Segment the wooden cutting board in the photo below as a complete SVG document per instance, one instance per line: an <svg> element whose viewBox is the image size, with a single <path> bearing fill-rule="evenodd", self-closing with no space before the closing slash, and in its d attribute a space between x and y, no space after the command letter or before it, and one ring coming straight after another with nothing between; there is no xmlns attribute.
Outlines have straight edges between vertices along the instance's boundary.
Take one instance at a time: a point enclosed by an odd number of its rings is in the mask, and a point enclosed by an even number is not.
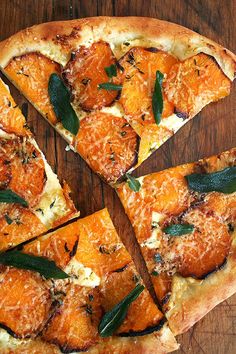
<svg viewBox="0 0 236 354"><path fill-rule="evenodd" d="M154 17L178 23L204 35L218 42L236 53L236 0L159 0L153 1L143 0L85 0L81 1L71 0L0 0L0 40L4 39L21 29L38 23L56 20L66 20L83 17L103 15L112 16L125 16L130 15ZM83 217L107 206L119 234L129 249L134 249L133 243L128 241L132 232L115 192L105 184L93 173L79 156L70 151L65 151L66 144L40 116L33 108L29 105L29 124L35 133L38 144L45 154L49 162L61 179L65 179L70 185L73 192L72 196ZM223 151L236 146L236 118L235 113L236 87L230 96L219 102L206 107L197 117L182 128L175 137L166 143L135 171L137 176L164 169L179 164L191 161ZM236 295L235 295L217 307L185 334L178 337L181 347L176 353L207 354L236 354ZM13 87L9 85L16 101L21 105L25 101Z"/></svg>

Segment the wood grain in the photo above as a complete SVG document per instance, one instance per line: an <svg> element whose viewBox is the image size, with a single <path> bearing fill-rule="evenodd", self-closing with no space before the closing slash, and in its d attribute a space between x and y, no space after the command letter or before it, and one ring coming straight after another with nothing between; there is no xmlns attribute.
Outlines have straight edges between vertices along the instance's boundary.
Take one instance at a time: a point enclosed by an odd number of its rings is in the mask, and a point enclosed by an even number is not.
<svg viewBox="0 0 236 354"><path fill-rule="evenodd" d="M106 15L124 16L131 15L155 17L178 23L194 30L220 43L236 53L236 46L235 36L236 28L236 0L230 0L124 0L86 0L82 1L72 0L0 0L0 40L4 39L21 29L38 23L55 20L64 20L89 16ZM45 154L48 160L61 179L66 179L72 189L72 196L83 216L90 214L106 206L121 237L130 248L135 247L128 241L133 233L117 197L114 191L100 180L89 168L79 156L70 151L65 151L66 144L40 116L33 108L29 105L29 124L35 133L37 142ZM207 107L193 120L178 132L174 138L167 142L142 165L136 172L137 176L160 170L175 165L191 161L223 151L236 145L236 132L235 106L236 92L234 87L231 96L217 103ZM198 323L187 333L178 338L182 348L175 353L208 354L236 354L236 296L233 296L210 312L203 320ZM9 83L12 92L18 104L22 105L25 101Z"/></svg>

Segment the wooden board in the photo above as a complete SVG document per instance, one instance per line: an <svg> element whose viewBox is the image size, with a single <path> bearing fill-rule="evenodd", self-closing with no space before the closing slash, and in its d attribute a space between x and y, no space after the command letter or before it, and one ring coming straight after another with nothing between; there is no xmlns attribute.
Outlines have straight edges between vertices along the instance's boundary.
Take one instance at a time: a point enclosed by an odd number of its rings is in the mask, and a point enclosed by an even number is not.
<svg viewBox="0 0 236 354"><path fill-rule="evenodd" d="M2 40L19 30L38 23L55 20L63 20L97 15L120 16L134 15L154 17L178 23L194 30L222 44L236 53L236 21L236 0L121 0L0 0L0 39ZM33 108L29 105L29 124L35 133L37 142L46 155L48 160L61 179L66 179L73 191L72 196L83 217L107 206L118 232L129 248L134 248L133 243L126 241L134 236L115 192L95 175L91 171L79 156L70 151L65 151L66 144L40 116ZM232 95L216 104L212 104L204 109L201 114L179 131L174 138L169 141L146 161L136 172L138 176L179 164L195 160L236 146L236 123L235 110L236 91L234 87ZM235 295L217 307L187 333L178 338L182 348L175 353L208 354L236 354L236 295ZM25 101L13 87L9 85L14 97L20 105Z"/></svg>

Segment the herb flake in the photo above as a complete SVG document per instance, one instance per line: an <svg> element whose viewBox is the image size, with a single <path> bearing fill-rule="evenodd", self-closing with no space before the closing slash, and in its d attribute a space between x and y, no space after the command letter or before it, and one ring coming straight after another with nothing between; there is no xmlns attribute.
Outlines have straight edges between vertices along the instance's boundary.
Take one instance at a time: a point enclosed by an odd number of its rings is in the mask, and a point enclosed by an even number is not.
<svg viewBox="0 0 236 354"><path fill-rule="evenodd" d="M116 77L117 75L117 68L115 64L111 64L109 67L105 67L105 71L107 75L109 78Z"/></svg>
<svg viewBox="0 0 236 354"><path fill-rule="evenodd" d="M106 83L102 83L98 85L98 89L101 90L99 89L104 89L108 91L118 91L122 90L122 85L118 85L113 83L107 82Z"/></svg>
<svg viewBox="0 0 236 354"><path fill-rule="evenodd" d="M163 232L166 234L173 236L179 236L187 234L192 233L194 229L194 225L188 224L173 224L163 229Z"/></svg>
<svg viewBox="0 0 236 354"><path fill-rule="evenodd" d="M10 225L14 222L13 221L8 215L9 214L5 214L5 219L8 225Z"/></svg>
<svg viewBox="0 0 236 354"><path fill-rule="evenodd" d="M126 173L127 181L129 188L135 192L138 192L140 190L141 186L140 182L134 177L133 178L130 174Z"/></svg>

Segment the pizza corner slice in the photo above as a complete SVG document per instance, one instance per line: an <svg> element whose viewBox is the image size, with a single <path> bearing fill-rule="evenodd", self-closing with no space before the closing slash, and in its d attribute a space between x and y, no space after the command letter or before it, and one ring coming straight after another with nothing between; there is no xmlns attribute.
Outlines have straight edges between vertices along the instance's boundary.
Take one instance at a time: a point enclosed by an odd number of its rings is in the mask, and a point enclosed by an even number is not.
<svg viewBox="0 0 236 354"><path fill-rule="evenodd" d="M57 177L51 169L27 126L25 118L11 96L8 88L0 79L0 251L6 250L43 233L50 229L59 225L78 214L69 195L70 191L69 186L65 183L61 186Z"/></svg>
<svg viewBox="0 0 236 354"><path fill-rule="evenodd" d="M186 331L218 304L236 292L236 234L235 230L236 216L236 147L216 156L200 160L196 162L178 166L159 172L144 176L120 185L117 190L126 212L134 228L136 236L149 270L158 299L168 320L169 325L174 334L180 334Z"/></svg>
<svg viewBox="0 0 236 354"><path fill-rule="evenodd" d="M0 269L0 282L1 286L0 301L0 350L3 354L10 354L41 352L46 353L64 353L85 352L95 354L124 354L133 352L142 353L164 354L178 348L176 341L167 324L164 315L157 307L143 283L130 257L118 236L106 208L89 216L71 223L24 245L21 251L17 251L18 268L6 265L0 255L0 263L4 263ZM36 257L42 262L49 262L47 269L40 262L39 273L24 269L19 269L22 265L19 260L25 257ZM135 291L139 291L128 306L120 303L126 301ZM110 319L106 319L109 313Z"/></svg>
<svg viewBox="0 0 236 354"><path fill-rule="evenodd" d="M72 149L80 154L90 167L106 181L113 185L123 177L126 173L139 165L189 120L199 112L208 104L229 95L236 70L236 59L234 54L212 41L183 27L167 22L149 18L128 17L120 18L100 17L42 24L22 31L0 43L0 65L3 72L67 141Z"/></svg>

